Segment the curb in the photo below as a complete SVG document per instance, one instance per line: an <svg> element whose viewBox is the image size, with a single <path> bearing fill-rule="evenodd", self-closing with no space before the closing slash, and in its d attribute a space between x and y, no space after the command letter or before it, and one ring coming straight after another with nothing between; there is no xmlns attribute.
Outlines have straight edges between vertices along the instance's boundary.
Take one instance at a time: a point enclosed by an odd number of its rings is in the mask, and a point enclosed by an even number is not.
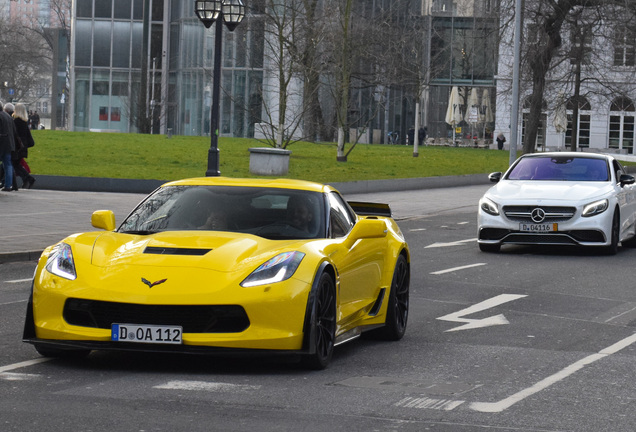
<svg viewBox="0 0 636 432"><path fill-rule="evenodd" d="M470 175L383 180L372 180L348 182L331 182L328 183L343 194L356 194L405 191L410 190L455 187L490 183L487 174L474 174ZM102 178L55 176L37 175L33 189L69 191L127 193L148 194L166 182L168 180L146 180Z"/></svg>
<svg viewBox="0 0 636 432"><path fill-rule="evenodd" d="M43 251L44 250L38 250L36 251L26 251L16 252L0 253L0 265L13 262L38 261Z"/></svg>

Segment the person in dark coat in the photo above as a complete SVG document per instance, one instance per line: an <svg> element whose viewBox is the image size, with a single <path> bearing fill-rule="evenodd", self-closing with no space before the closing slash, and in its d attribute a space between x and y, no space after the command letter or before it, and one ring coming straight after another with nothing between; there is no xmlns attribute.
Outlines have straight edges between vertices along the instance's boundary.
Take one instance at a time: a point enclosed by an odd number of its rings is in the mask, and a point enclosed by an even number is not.
<svg viewBox="0 0 636 432"><path fill-rule="evenodd" d="M4 178L4 185L1 190L4 191L12 191L13 183L13 177L12 152L16 151L15 140L17 133L12 117L3 110L3 104L0 102L0 159L2 162L5 173Z"/></svg>
<svg viewBox="0 0 636 432"><path fill-rule="evenodd" d="M499 133L496 139L497 145L499 150L501 150L504 148L504 144L506 141L506 139L503 133Z"/></svg>
<svg viewBox="0 0 636 432"><path fill-rule="evenodd" d="M418 131L418 142L419 146L422 146L423 143L426 138L427 132L427 128L425 127L420 127Z"/></svg>
<svg viewBox="0 0 636 432"><path fill-rule="evenodd" d="M15 111L13 114L14 123L16 127L16 130L22 144L22 147L17 159L14 159L14 171L16 175L21 177L23 182L22 187L29 189L33 186L35 179L23 165L24 159L28 157L28 148L33 147L34 145L34 141L28 125L28 116L25 104L19 103L15 107Z"/></svg>

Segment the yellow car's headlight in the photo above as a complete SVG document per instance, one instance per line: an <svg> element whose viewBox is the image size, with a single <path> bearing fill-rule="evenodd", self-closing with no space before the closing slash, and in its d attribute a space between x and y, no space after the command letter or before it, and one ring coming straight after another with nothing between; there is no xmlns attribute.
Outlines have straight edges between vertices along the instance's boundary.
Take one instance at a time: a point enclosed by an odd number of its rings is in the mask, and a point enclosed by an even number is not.
<svg viewBox="0 0 636 432"><path fill-rule="evenodd" d="M58 243L52 250L47 259L46 270L53 274L66 279L75 280L77 276L72 252L70 245L63 243Z"/></svg>
<svg viewBox="0 0 636 432"><path fill-rule="evenodd" d="M282 253L269 260L260 266L255 270L244 280L239 284L243 287L250 287L280 282L290 278L295 272L305 255L306 254L296 251Z"/></svg>

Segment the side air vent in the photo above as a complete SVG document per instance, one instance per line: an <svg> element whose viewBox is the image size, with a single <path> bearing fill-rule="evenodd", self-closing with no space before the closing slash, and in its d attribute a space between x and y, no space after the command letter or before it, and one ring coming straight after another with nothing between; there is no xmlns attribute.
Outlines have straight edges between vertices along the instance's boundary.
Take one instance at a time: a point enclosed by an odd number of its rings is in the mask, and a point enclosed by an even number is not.
<svg viewBox="0 0 636 432"><path fill-rule="evenodd" d="M144 253L148 254L171 255L203 256L213 249L184 248L179 248L157 247L151 247L149 246L145 248Z"/></svg>
<svg viewBox="0 0 636 432"><path fill-rule="evenodd" d="M382 305L384 298L386 289L382 288L370 312L369 313L370 316L376 316L379 311Z"/></svg>

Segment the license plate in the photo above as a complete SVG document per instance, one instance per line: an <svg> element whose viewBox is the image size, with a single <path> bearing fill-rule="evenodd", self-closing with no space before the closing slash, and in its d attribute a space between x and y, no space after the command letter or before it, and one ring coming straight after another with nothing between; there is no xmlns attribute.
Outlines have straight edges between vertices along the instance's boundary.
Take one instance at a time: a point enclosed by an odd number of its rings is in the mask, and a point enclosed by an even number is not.
<svg viewBox="0 0 636 432"><path fill-rule="evenodd" d="M118 342L155 343L153 344L182 344L182 327L178 326L144 325L130 324L112 324L111 340Z"/></svg>
<svg viewBox="0 0 636 432"><path fill-rule="evenodd" d="M551 232L558 231L558 223L531 224L521 223L519 226L519 230L525 232Z"/></svg>

